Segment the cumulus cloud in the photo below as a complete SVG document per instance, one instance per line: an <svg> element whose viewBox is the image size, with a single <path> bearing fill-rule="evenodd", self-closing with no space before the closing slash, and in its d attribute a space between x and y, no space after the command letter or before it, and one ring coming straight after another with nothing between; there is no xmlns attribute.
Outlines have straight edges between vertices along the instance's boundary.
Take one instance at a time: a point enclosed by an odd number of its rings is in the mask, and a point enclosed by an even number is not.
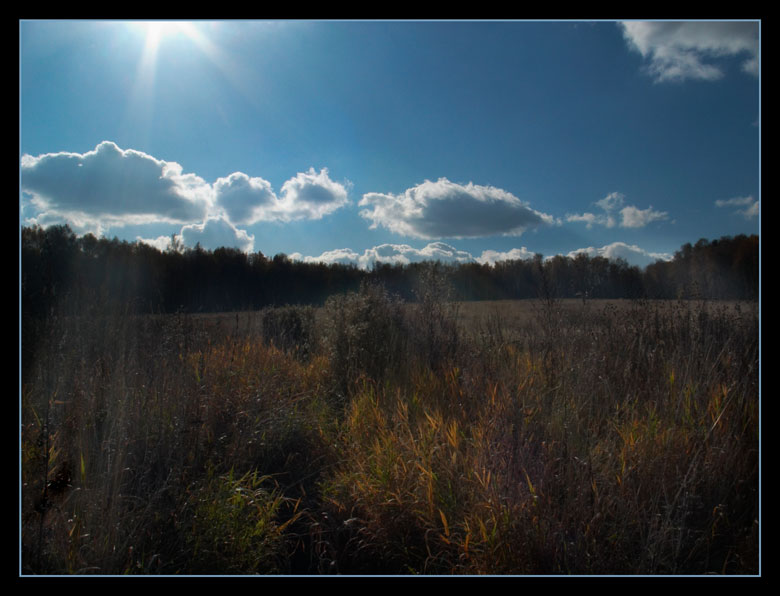
<svg viewBox="0 0 780 596"><path fill-rule="evenodd" d="M82 154L70 152L48 153L36 157L26 154L21 157L21 214L26 224L45 226L58 223L68 223L76 233L105 234L112 227L163 223L184 225L181 235L185 245L192 246L199 240L205 248L224 238L225 246L244 248L252 245L252 237L236 227L254 224L259 221L288 221L300 219L319 219L348 204L347 185L331 180L326 168L299 173L285 182L278 198L269 181L238 172L217 179L212 185L193 173L185 173L178 163L161 160L142 152L130 149L124 150L111 141L103 141L93 150ZM156 246L162 246L164 241L160 238L138 239Z"/></svg>
<svg viewBox="0 0 780 596"><path fill-rule="evenodd" d="M251 177L241 172L235 172L226 177L219 178L213 186L215 206L222 211L232 224L250 225L262 221L281 221L285 222L302 219L320 219L349 203L347 187L343 184L330 179L327 168L321 169L319 173L311 167L308 172L301 172L284 183L281 190L281 197L277 196L269 182L259 177Z"/></svg>
<svg viewBox="0 0 780 596"><path fill-rule="evenodd" d="M320 219L349 203L347 186L330 179L327 168L323 168L318 172L311 168L306 172L301 172L284 183L281 190L281 197L277 196L269 182L259 177L251 177L241 172L235 172L226 177L218 179L214 185L215 204L233 224L249 225L262 221L279 221L286 222L302 219Z"/></svg>
<svg viewBox="0 0 780 596"><path fill-rule="evenodd" d="M31 198L31 202L43 217L64 219L83 226L100 219L116 225L154 221L183 223L204 218L211 205L211 186L195 174L185 174L178 163L160 160L139 151L120 149L114 142L104 141L93 150L83 154L66 152L44 154L36 157L25 154L21 161L21 187Z"/></svg>
<svg viewBox="0 0 780 596"><path fill-rule="evenodd" d="M437 182L426 181L398 195L377 193L365 193L358 205L367 208L360 212L361 216L371 221L371 229L381 226L401 235L424 239L480 237L495 235L520 235L527 229L555 222L551 216L531 209L529 205L505 190L490 186L482 186L471 183L464 185L454 183L441 177Z"/></svg>
<svg viewBox="0 0 780 596"><path fill-rule="evenodd" d="M636 228L643 227L654 221L664 220L668 219L668 213L655 210L651 206L646 209L640 209L634 206L625 206L624 194L614 191L594 204L602 209L603 213L596 214L589 212L582 214L569 214L564 218L569 222L584 222L589 230L594 225L602 225L611 229L617 225L624 228Z"/></svg>
<svg viewBox="0 0 780 596"><path fill-rule="evenodd" d="M632 265L644 267L659 260L668 261L672 259L672 255L665 253L661 253L649 252L635 245L629 245L623 242L615 242L599 248L593 247L578 249L567 254L567 257L575 258L577 254L584 253L591 257L596 257L598 256L613 260L620 258Z"/></svg>
<svg viewBox="0 0 780 596"><path fill-rule="evenodd" d="M118 227L125 225L126 220L121 218L115 223L105 217L98 218L78 212L67 212L45 211L35 215L25 216L22 221L26 226L39 226L42 228L46 228L52 225L58 225L67 223L73 232L79 236L90 233L98 237L106 235L112 224Z"/></svg>
<svg viewBox="0 0 780 596"><path fill-rule="evenodd" d="M730 57L741 57L743 61L741 67L743 71L752 75L758 75L758 23L745 21L727 22L694 21L690 22L652 22L631 21L620 23L624 37L630 48L640 53L648 62L647 69L657 82L678 81L689 79L710 81L719 79L724 76L720 59Z"/></svg>
<svg viewBox="0 0 780 596"><path fill-rule="evenodd" d="M224 218L208 218L202 223L182 226L180 237L185 246L194 247L198 242L205 250L213 250L221 247L236 248L244 252L253 252L254 236L236 227Z"/></svg>
<svg viewBox="0 0 780 596"><path fill-rule="evenodd" d="M318 173L311 167L307 173L298 173L295 177L288 180L282 185L282 196L275 210L279 218L287 220L304 218L309 219L319 219L348 204L348 191L344 185L330 179L327 168L324 168Z"/></svg>
<svg viewBox="0 0 780 596"><path fill-rule="evenodd" d="M215 204L223 209L230 221L236 224L251 224L266 218L268 212L272 212L277 201L276 196L269 182L259 177L252 177L240 172L236 172L226 177L218 178L214 185Z"/></svg>
<svg viewBox="0 0 780 596"><path fill-rule="evenodd" d="M245 231L237 228L230 222L222 217L211 217L201 223L184 225L178 234L174 234L183 247L194 248L198 243L204 250L214 250L221 247L228 248L235 248L247 253L254 251L254 236L249 234ZM153 238L145 238L141 236L136 236L136 240L154 247L162 252L171 248L172 236L161 235Z"/></svg>
<svg viewBox="0 0 780 596"><path fill-rule="evenodd" d="M740 214L747 219L753 219L759 215L760 207L760 202L756 200L751 196L744 197L736 197L729 199L715 201L716 207L737 208L742 207L742 209L736 209L736 213Z"/></svg>

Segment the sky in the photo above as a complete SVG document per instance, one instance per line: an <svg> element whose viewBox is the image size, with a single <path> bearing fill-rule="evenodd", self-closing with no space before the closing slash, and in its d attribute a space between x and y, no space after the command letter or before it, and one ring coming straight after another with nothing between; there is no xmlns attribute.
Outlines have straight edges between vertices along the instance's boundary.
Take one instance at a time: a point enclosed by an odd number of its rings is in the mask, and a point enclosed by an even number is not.
<svg viewBox="0 0 780 596"><path fill-rule="evenodd" d="M406 263L428 259L492 264L500 260L585 253L623 259L640 267L671 256L685 243L760 232L760 21L307 21L19 21L20 126L19 131L20 226L68 224L75 233L146 242L165 250L174 234L187 246L226 247L307 261L353 263L369 269L375 262Z"/></svg>

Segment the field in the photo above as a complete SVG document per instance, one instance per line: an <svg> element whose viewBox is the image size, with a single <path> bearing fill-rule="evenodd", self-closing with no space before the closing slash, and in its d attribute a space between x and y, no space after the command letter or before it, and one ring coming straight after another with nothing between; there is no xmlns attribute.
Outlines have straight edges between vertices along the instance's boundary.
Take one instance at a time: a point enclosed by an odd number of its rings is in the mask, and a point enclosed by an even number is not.
<svg viewBox="0 0 780 596"><path fill-rule="evenodd" d="M117 305L89 318L51 316L26 367L21 392L21 572L25 574L498 574L755 574L759 572L759 317L756 303L559 300L449 303L435 286L415 304L401 304L375 285L332 299L322 308L292 306L245 313L137 316Z"/></svg>

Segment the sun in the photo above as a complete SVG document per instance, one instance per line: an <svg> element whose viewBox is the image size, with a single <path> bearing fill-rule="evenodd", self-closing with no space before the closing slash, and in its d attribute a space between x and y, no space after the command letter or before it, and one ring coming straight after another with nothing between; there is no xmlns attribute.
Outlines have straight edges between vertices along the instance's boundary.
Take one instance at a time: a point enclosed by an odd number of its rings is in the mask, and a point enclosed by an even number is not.
<svg viewBox="0 0 780 596"><path fill-rule="evenodd" d="M203 46L203 36L193 22L166 20L156 20L154 21L131 21L127 23L128 28L142 38L142 49L136 77L138 86L147 87L153 86L158 57L161 51L178 51L183 48L177 44L165 44L167 48L162 48L163 42L181 40Z"/></svg>
<svg viewBox="0 0 780 596"><path fill-rule="evenodd" d="M163 39L181 36L191 39L197 38L197 31L193 22L179 21L161 20L159 21L137 21L133 22L133 27L140 28L143 32L145 36L144 51L147 55L155 55Z"/></svg>
<svg viewBox="0 0 780 596"><path fill-rule="evenodd" d="M134 50L139 52L131 93L128 99L128 111L150 120L154 108L158 81L157 71L162 58L186 54L191 68L216 68L230 85L251 102L256 102L255 93L247 81L253 80L249 69L212 39L212 35L219 32L224 23L216 21L134 20L122 22L134 39ZM163 76L168 88L172 88L171 83L180 72L168 62L169 67Z"/></svg>

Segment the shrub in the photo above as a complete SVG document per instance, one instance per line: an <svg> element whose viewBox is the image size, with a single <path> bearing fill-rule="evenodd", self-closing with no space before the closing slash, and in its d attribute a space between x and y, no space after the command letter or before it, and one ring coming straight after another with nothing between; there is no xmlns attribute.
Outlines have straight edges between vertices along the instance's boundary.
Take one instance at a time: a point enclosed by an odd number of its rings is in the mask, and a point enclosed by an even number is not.
<svg viewBox="0 0 780 596"><path fill-rule="evenodd" d="M453 364L459 351L461 341L458 325L458 306L452 299L452 288L446 276L436 264L430 264L421 270L415 294L417 299L408 322L411 333L412 345L416 356L433 369L442 370Z"/></svg>
<svg viewBox="0 0 780 596"><path fill-rule="evenodd" d="M352 386L360 377L367 377L378 382L383 381L389 374L400 371L407 358L407 331L404 320L403 305L400 300L391 296L382 285L363 282L359 292L333 296L327 300L324 310L324 346L337 380L338 387L344 396L349 394Z"/></svg>
<svg viewBox="0 0 780 596"><path fill-rule="evenodd" d="M308 358L314 350L315 345L314 328L314 310L311 306L289 305L281 307L273 307L265 310L262 317L263 339L268 344L272 344L282 350L294 353L304 360Z"/></svg>

